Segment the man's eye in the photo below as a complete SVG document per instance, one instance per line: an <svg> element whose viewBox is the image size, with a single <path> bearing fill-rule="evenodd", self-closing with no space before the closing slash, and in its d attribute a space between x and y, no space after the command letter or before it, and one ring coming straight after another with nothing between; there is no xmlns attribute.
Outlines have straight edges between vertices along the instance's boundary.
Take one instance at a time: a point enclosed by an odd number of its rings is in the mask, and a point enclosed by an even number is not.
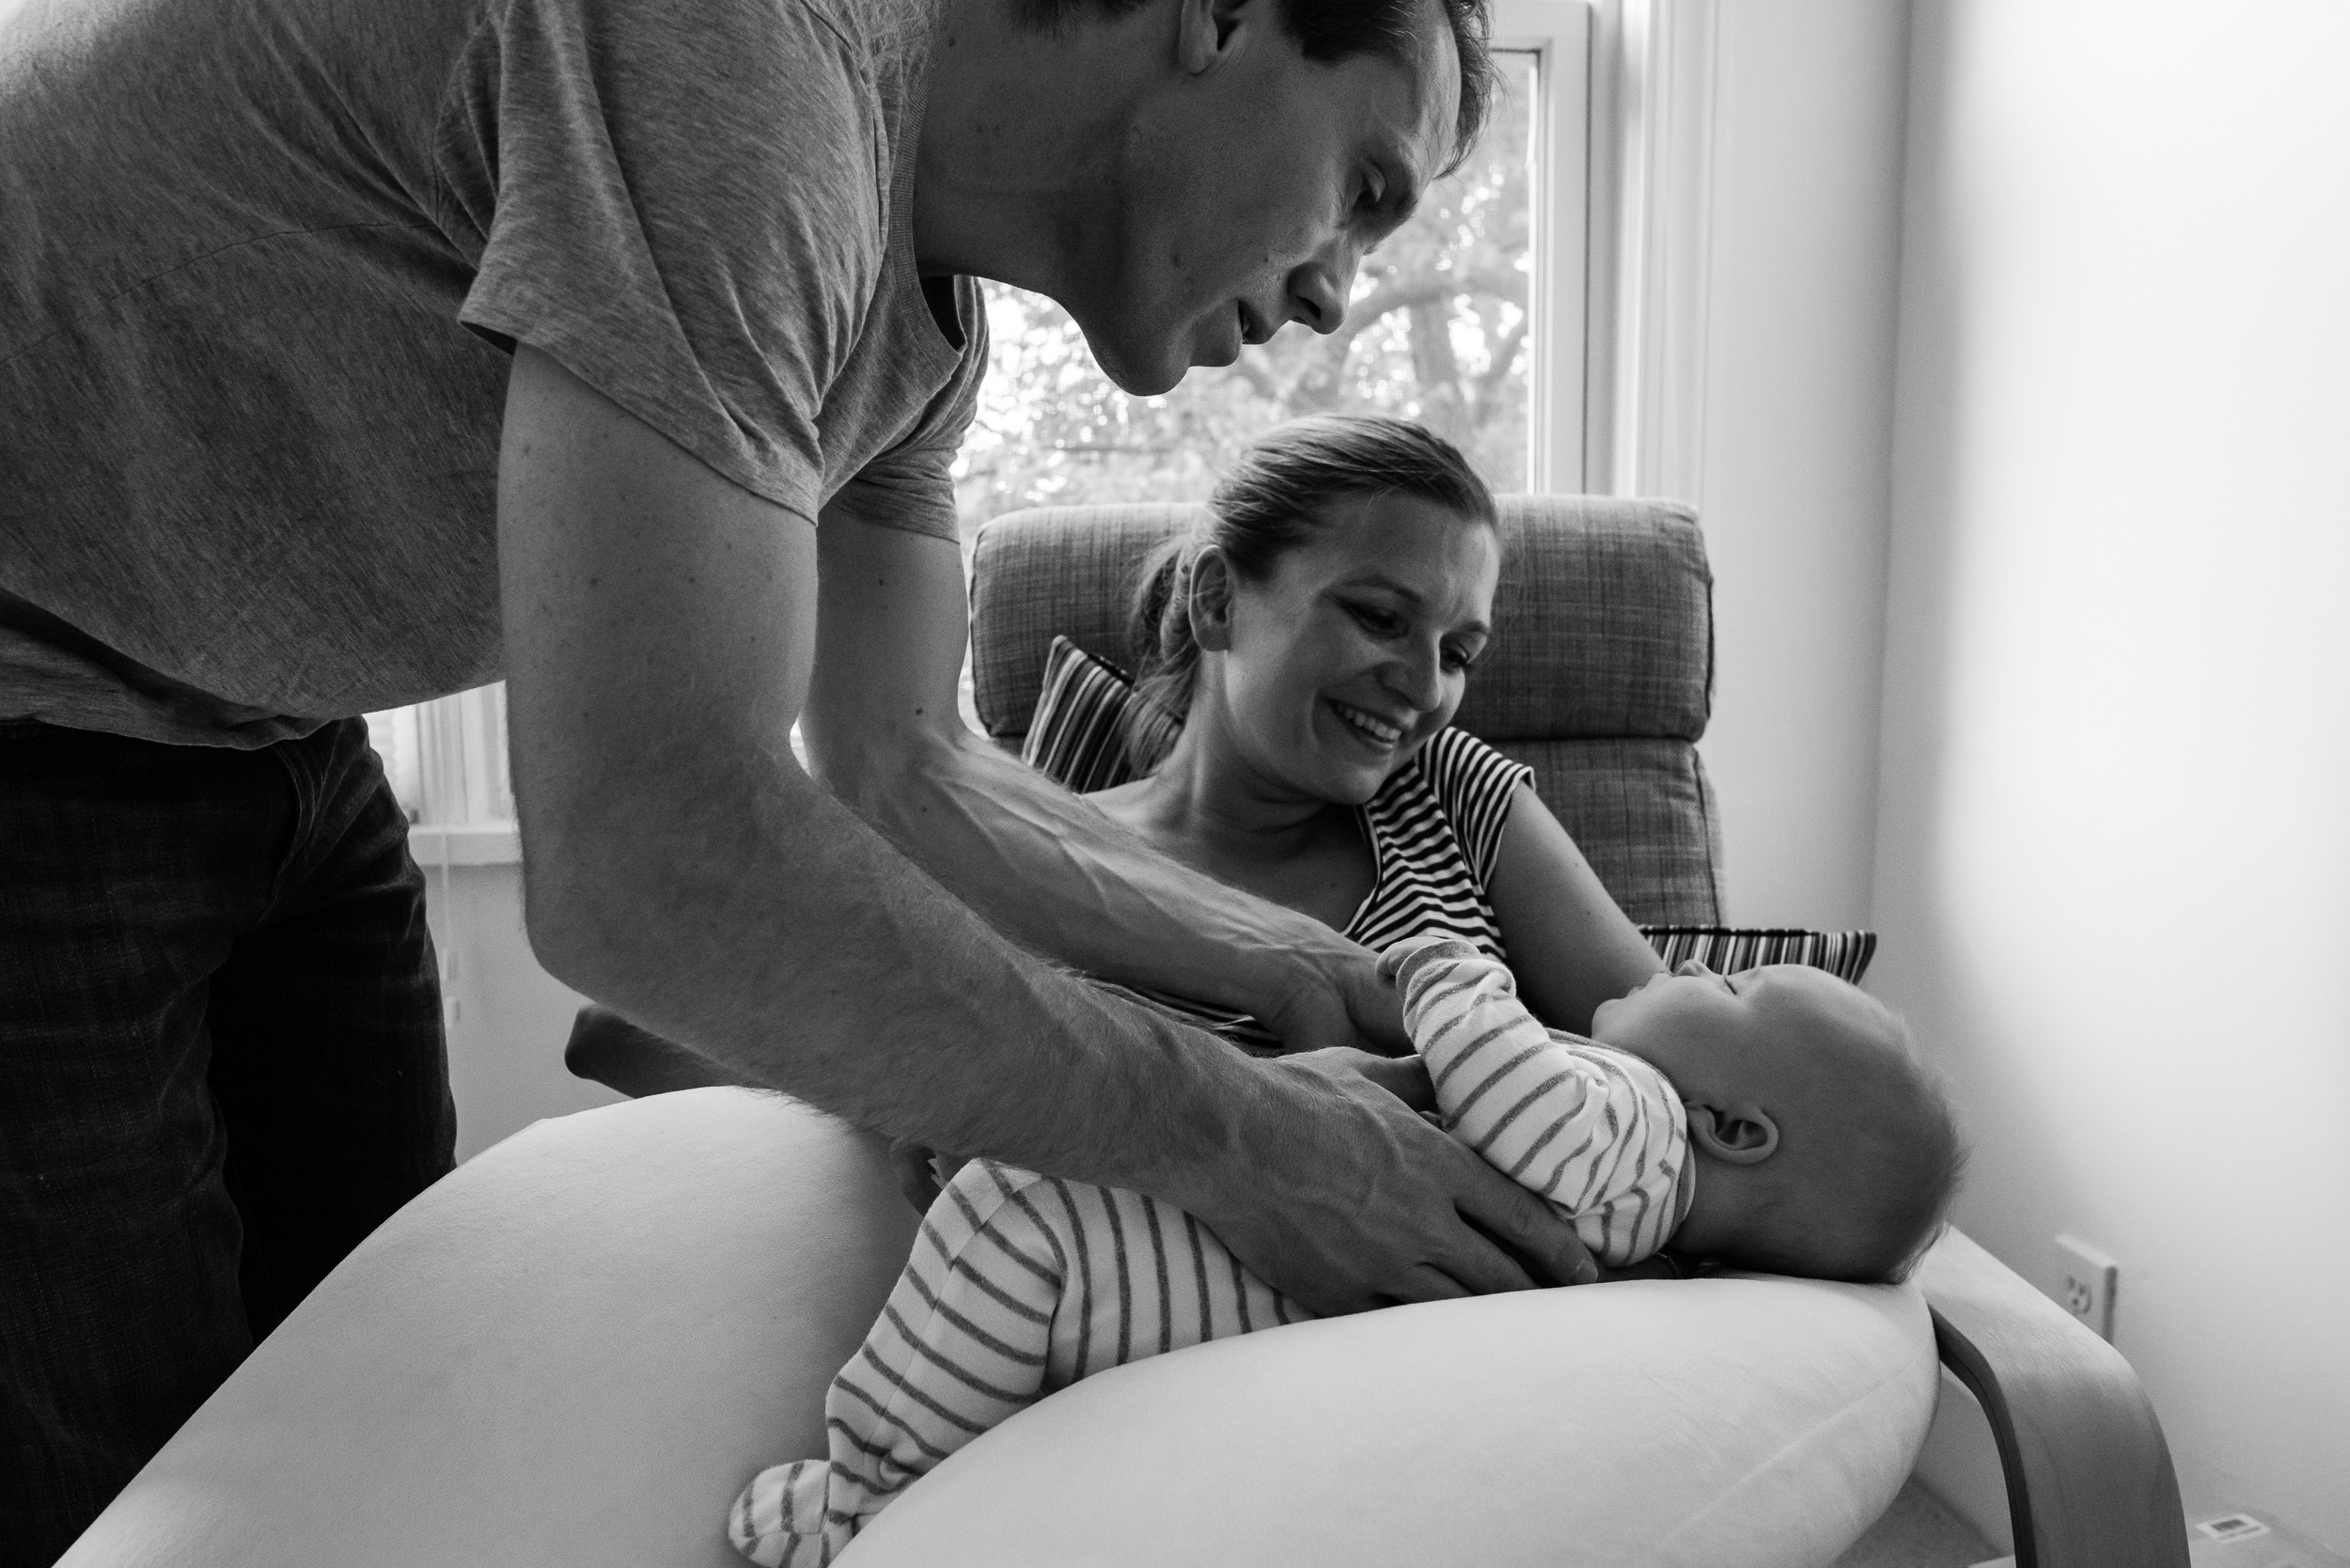
<svg viewBox="0 0 2350 1568"><path fill-rule="evenodd" d="M1448 667L1464 674L1472 672L1481 660L1482 651L1472 651L1457 647L1449 647L1444 651Z"/></svg>

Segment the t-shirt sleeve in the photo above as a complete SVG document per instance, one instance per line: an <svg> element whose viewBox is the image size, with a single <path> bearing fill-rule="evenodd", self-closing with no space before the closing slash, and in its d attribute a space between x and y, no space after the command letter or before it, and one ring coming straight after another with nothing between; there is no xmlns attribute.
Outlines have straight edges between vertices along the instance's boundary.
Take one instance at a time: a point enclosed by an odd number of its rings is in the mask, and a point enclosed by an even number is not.
<svg viewBox="0 0 2350 1568"><path fill-rule="evenodd" d="M1489 886L1515 791L1534 777L1532 768L1512 760L1462 729L1448 728L1427 743L1424 765L1431 789L1451 823L1464 855L1481 889Z"/></svg>
<svg viewBox="0 0 2350 1568"><path fill-rule="evenodd" d="M823 482L817 413L854 338L883 262L880 124L864 60L800 0L716 0L689 7L609 0L511 0L492 9L496 74L475 85L466 132L485 137L496 172L494 210L461 321L480 332L532 344L730 480L813 520Z"/></svg>
<svg viewBox="0 0 2350 1568"><path fill-rule="evenodd" d="M870 460L843 484L834 499L868 522L948 541L961 538L952 471L964 434L975 415L988 356L987 321L979 282L970 276L955 278L958 316L967 339L952 379L930 401L910 435Z"/></svg>

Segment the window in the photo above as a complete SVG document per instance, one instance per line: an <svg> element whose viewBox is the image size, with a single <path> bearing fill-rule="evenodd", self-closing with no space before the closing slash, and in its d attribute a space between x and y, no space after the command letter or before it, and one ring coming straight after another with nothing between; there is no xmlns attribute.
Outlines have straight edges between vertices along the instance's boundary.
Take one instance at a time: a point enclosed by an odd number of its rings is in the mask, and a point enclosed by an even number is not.
<svg viewBox="0 0 2350 1568"><path fill-rule="evenodd" d="M429 865L476 864L509 861L519 856L519 837L507 761L504 682L498 682L418 705L367 715L369 737L412 823L411 844L418 862Z"/></svg>
<svg viewBox="0 0 2350 1568"><path fill-rule="evenodd" d="M1593 8L1578 0L1496 0L1493 39L1501 84L1482 143L1460 169L1427 191L1413 220L1365 259L1343 328L1325 337L1292 327L1226 368L1195 370L1165 396L1130 398L1100 375L1072 321L1049 299L987 284L993 353L979 410L955 472L965 537L998 513L1034 505L1205 498L1221 459L1278 420L1318 411L1380 412L1418 419L1457 443L1496 492L1574 491L1603 484L1609 466L1606 420L1613 394L1605 354L1614 337L1598 291L1611 275L1612 254L1590 216L1615 188L1592 159ZM417 859L429 865L511 860L520 855L505 752L503 685L369 717L370 731L414 823ZM1612 40L1623 0L1602 0L1598 17Z"/></svg>

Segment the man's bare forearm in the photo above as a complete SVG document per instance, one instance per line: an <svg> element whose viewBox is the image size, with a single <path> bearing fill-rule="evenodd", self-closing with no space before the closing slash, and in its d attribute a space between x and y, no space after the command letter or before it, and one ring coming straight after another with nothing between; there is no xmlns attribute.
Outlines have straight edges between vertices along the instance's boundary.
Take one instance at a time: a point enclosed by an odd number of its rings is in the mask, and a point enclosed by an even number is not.
<svg viewBox="0 0 2350 1568"><path fill-rule="evenodd" d="M700 769L688 786L675 759L666 771L650 763L596 793L610 808L541 823L527 815L532 940L557 973L642 1025L744 1074L881 1132L958 1151L980 1152L1056 1173L1166 1193L1181 1184L1174 1173L1224 1158L1238 1103L1259 1097L1248 1065L1204 1036L1095 991L1018 950L795 769L760 766L721 783Z"/></svg>
<svg viewBox="0 0 2350 1568"><path fill-rule="evenodd" d="M1303 992L1335 990L1333 969L1369 957L1320 920L1258 899L1169 859L1107 816L978 737L917 730L884 754L823 772L860 814L962 899L1015 939L1089 973L1187 1000L1276 1019Z"/></svg>

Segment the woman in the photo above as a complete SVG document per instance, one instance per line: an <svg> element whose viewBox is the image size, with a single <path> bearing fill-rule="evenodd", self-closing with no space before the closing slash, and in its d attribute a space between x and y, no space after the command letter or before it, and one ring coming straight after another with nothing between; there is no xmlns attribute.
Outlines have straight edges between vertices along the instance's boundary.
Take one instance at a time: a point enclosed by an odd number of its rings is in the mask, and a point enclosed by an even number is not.
<svg viewBox="0 0 2350 1568"><path fill-rule="evenodd" d="M1455 448L1417 425L1387 418L1324 416L1284 425L1249 450L1216 492L1199 529L1165 548L1148 568L1135 608L1143 692L1183 726L1172 745L1144 776L1088 798L1167 855L1224 882L1316 917L1371 948L1431 931L1453 933L1511 963L1527 1003L1547 1024L1584 1034L1598 1003L1623 995L1663 966L1530 786L1531 772L1449 725L1490 641L1500 552L1493 498Z"/></svg>
<svg viewBox="0 0 2350 1568"><path fill-rule="evenodd" d="M1324 416L1285 424L1249 449L1214 494L1201 527L1167 547L1149 566L1135 606L1143 691L1181 729L1143 776L1087 798L1166 855L1227 884L1314 917L1370 947L1433 931L1456 934L1512 964L1528 1007L1551 1026L1586 1033L1597 1004L1628 992L1663 966L1529 785L1530 772L1449 725L1489 640L1500 551L1494 499L1454 447L1413 423L1380 417ZM584 1010L566 1056L572 1070L635 1095L720 1082L712 1065L593 1008ZM1279 1043L1253 1022L1200 1014L1248 1049L1273 1052Z"/></svg>

